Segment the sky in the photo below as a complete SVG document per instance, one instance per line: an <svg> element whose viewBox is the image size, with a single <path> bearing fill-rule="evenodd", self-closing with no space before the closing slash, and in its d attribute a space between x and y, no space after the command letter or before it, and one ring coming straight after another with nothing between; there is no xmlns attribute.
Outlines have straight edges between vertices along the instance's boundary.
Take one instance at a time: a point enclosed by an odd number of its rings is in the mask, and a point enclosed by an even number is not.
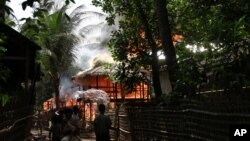
<svg viewBox="0 0 250 141"><path fill-rule="evenodd" d="M25 11L23 11L22 6L23 5L21 5L23 1L27 1L25 0L11 0L11 2L7 2L7 5L13 9L14 13L14 14L18 20L22 19L23 18L27 18L32 16L33 9L29 7L27 7ZM71 10L82 4L85 4L90 6L91 4L91 0L75 0L75 4L72 4L70 9L67 11L69 12L73 11ZM100 10L100 8L92 7L92 9L95 9ZM64 0L55 0L58 1L64 2Z"/></svg>
<svg viewBox="0 0 250 141"><path fill-rule="evenodd" d="M28 7L27 7L25 11L22 10L22 6L21 5L23 1L26 1L24 0L11 0L10 4L8 1L7 4L7 5L13 9L14 13L14 14L19 21L21 18L26 18L32 16L32 10L33 12L32 8Z"/></svg>

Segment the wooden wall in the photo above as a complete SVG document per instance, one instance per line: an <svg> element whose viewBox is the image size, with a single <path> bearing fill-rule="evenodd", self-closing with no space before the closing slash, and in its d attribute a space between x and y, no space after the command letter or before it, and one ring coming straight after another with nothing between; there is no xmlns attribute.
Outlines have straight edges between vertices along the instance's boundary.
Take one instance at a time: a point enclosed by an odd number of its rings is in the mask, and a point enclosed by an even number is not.
<svg viewBox="0 0 250 141"><path fill-rule="evenodd" d="M109 78L107 75L88 75L83 78L79 79L79 77L76 82L76 83L80 84L83 88L84 89L88 89L93 88L103 90L108 93L111 99L111 101L120 100L122 99L122 86L118 83L113 83ZM141 84L136 86L136 91L130 93L126 92L125 93L125 99L143 99L147 100L150 99L149 92L149 88L147 84L141 83Z"/></svg>

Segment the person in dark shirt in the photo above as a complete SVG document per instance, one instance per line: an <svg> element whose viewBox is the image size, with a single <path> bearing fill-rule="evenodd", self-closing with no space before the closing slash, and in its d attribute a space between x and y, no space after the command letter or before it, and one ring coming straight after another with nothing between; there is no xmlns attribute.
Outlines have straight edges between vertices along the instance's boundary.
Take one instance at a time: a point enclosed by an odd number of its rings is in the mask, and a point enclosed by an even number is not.
<svg viewBox="0 0 250 141"><path fill-rule="evenodd" d="M49 134L49 139L52 141L61 141L61 134L62 136L61 131L62 133L61 129L61 126L59 116L55 115L52 117L52 126L50 127Z"/></svg>
<svg viewBox="0 0 250 141"><path fill-rule="evenodd" d="M98 107L100 115L97 116L94 121L95 133L96 137L96 141L110 141L110 137L109 130L111 127L111 123L112 125L110 118L104 114L105 112L105 106L104 104L100 104Z"/></svg>
<svg viewBox="0 0 250 141"><path fill-rule="evenodd" d="M76 127L75 135L79 137L80 137L81 122L81 120L78 114L80 110L79 109L77 106L73 106L73 112L72 116L70 120L72 125Z"/></svg>

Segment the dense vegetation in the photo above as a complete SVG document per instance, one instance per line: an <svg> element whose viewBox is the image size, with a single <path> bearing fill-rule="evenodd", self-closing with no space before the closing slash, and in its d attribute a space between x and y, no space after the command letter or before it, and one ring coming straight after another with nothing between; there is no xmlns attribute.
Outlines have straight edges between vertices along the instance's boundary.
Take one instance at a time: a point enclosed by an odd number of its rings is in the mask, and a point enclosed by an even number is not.
<svg viewBox="0 0 250 141"><path fill-rule="evenodd" d="M165 27L169 26L173 38L177 35L184 37L176 43L175 48L177 56L177 60L178 64L175 73L170 73L170 79L173 74L175 78L171 80L173 88L173 93L179 93L192 95L201 90L224 89L224 93L228 93L232 90L237 90L239 93L243 87L249 86L249 61L250 57L249 50L250 41L249 36L249 9L250 1L245 1L237 2L233 0L229 1L204 1L174 0L168 2L166 6L170 25L165 23ZM160 8L156 1L151 0L143 1L120 1L114 0L108 1L94 0L94 4L102 7L104 11L110 14L108 20L110 24L114 24L116 17L119 21L120 30L113 33L113 37L110 42L110 48L116 60L122 62L119 67L121 73L116 74L119 80L128 79L128 85L137 83L135 77L141 77L140 72L137 76L133 74L139 71L139 68L147 69L150 65L154 75L154 66L159 70L160 66L154 61L155 57L154 53L160 50L164 50L164 43L159 36L162 30L156 21L161 21L157 12ZM164 53L167 57L167 61L173 58L173 54ZM167 71L171 70L169 62L167 65ZM153 85L156 91L159 87ZM166 47L171 49L171 44ZM122 72L127 69L127 74ZM158 82L153 79L153 84ZM145 33L146 36L142 36L142 32Z"/></svg>
<svg viewBox="0 0 250 141"><path fill-rule="evenodd" d="M93 0L93 5L102 7L103 11L109 14L107 20L110 25L119 23L119 30L113 32L112 38L109 42L109 48L112 53L113 57L118 63L116 67L118 71L113 76L113 78L125 84L125 88L132 91L134 86L142 81L146 82L153 87L156 97L160 98L162 94L159 77L161 70L170 75L168 79L172 87L172 94L177 94L192 95L200 91L216 89L224 89L224 93L231 93L233 89L240 93L243 88L248 87L250 82L250 66L249 62L250 58L250 53L249 49L250 41L250 16L249 12L250 2L247 0L240 1L230 0L196 0L192 1L188 0L172 0L168 1L154 0L139 1L137 0L125 0L121 1L117 0ZM65 7L53 13L49 12L53 1L45 1L40 1L41 5L35 10L34 19L24 19L26 21L22 28L22 33L43 47L39 61L41 64L45 78L49 78L53 83L56 96L59 96L58 88L59 86L60 74L68 70L72 64L72 59L71 48L74 43L75 39L69 32L72 28L70 19L65 13ZM165 59L164 64L159 64L158 59L158 51L165 55ZM34 0L28 0L22 4L24 10L28 6L33 6ZM146 72L151 72L152 80L147 77ZM173 40L177 36L181 36L178 40ZM65 0L66 6L71 1ZM11 13L11 9L7 10Z"/></svg>

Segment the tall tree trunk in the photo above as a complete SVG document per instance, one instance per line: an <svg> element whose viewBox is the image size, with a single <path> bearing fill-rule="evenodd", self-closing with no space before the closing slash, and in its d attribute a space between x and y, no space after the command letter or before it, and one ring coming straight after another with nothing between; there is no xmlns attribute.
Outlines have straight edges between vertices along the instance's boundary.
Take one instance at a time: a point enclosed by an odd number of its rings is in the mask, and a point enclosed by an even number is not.
<svg viewBox="0 0 250 141"><path fill-rule="evenodd" d="M6 0L0 0L0 23L4 23L5 21L5 10Z"/></svg>
<svg viewBox="0 0 250 141"><path fill-rule="evenodd" d="M166 0L156 0L156 9L158 20L158 24L160 33L160 37L162 42L164 54L165 55L168 72L167 73L169 74L169 78L166 79L170 79L170 83L173 89L173 82L177 81L176 80L175 76L175 72L177 65L176 58L176 54L172 39L171 31L169 22L168 17L168 13Z"/></svg>
<svg viewBox="0 0 250 141"><path fill-rule="evenodd" d="M59 109L60 97L59 99L60 94L59 90L60 82L60 76L59 78L56 74L55 76L53 76L54 85L55 95L55 99L56 109Z"/></svg>
<svg viewBox="0 0 250 141"><path fill-rule="evenodd" d="M146 15L143 10L141 6L141 5L140 1L136 0L136 4L139 15L139 17L144 27L145 32L145 36L148 41L150 46L151 46L152 56L151 54L152 58L151 64L152 68L153 86L156 98L157 99L159 99L162 93L160 80L159 75L159 66L157 52L157 46L155 42L153 37L152 32L150 29Z"/></svg>

